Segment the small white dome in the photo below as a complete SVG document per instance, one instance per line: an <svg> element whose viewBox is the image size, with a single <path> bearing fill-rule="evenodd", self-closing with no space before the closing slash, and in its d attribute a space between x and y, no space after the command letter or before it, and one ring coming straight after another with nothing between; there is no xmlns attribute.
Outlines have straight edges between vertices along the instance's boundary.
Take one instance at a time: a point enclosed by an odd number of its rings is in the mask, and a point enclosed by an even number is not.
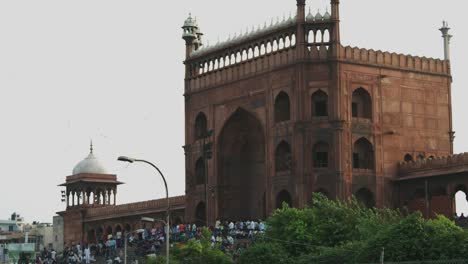
<svg viewBox="0 0 468 264"><path fill-rule="evenodd" d="M319 10L315 16L315 20L322 20L323 17L322 16L320 13L320 12Z"/></svg>
<svg viewBox="0 0 468 264"><path fill-rule="evenodd" d="M309 7L309 12L306 18L307 22L308 20L309 22L314 20L314 16L311 12L310 8Z"/></svg>
<svg viewBox="0 0 468 264"><path fill-rule="evenodd" d="M185 21L183 27L193 27L197 28L198 27L196 19L193 19L190 13L189 16Z"/></svg>
<svg viewBox="0 0 468 264"><path fill-rule="evenodd" d="M86 173L93 174L107 174L107 171L97 158L94 156L92 147L91 145L91 150L88 156L77 164L73 169L72 173L74 175Z"/></svg>

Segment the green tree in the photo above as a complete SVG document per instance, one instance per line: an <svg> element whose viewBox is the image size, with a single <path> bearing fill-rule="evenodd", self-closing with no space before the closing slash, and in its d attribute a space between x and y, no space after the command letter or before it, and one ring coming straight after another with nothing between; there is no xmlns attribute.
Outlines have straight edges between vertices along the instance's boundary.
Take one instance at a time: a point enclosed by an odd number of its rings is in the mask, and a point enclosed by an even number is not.
<svg viewBox="0 0 468 264"><path fill-rule="evenodd" d="M241 256L242 263L246 263L249 258L255 259L259 263L268 263L272 259L282 260L281 256L286 256L286 261L294 260L294 263L361 263L378 262L385 247L385 261L445 260L463 258L468 255L468 232L456 226L454 222L442 216L429 220L423 218L420 213L404 214L398 210L386 209L367 208L361 204L354 198L343 201L332 201L319 194L314 196L311 206L303 209L290 208L286 206L275 211L267 221L268 229L264 236ZM264 257L254 257L258 255L272 255L272 258Z"/></svg>
<svg viewBox="0 0 468 264"><path fill-rule="evenodd" d="M254 244L244 251L240 257L238 263L241 264L291 264L295 263L288 255L286 251L284 250L282 246L274 243L264 242Z"/></svg>

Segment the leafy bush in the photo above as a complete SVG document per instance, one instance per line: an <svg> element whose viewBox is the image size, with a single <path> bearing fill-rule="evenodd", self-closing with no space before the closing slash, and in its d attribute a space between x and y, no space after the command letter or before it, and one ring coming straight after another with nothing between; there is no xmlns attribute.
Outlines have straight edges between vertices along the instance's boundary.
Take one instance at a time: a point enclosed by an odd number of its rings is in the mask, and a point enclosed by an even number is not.
<svg viewBox="0 0 468 264"><path fill-rule="evenodd" d="M239 264L291 264L296 263L292 261L292 260L281 246L277 244L265 242L266 243L258 243L254 244L247 249L243 252L239 259Z"/></svg>
<svg viewBox="0 0 468 264"><path fill-rule="evenodd" d="M454 222L442 216L432 220L425 219L418 213L404 215L400 210L367 208L361 204L354 198L343 201L333 201L320 194L314 194L312 206L302 209L290 208L286 206L275 211L267 221L268 227L263 240L252 249L246 252L249 257L253 257L252 252L279 252L298 263L355 263L378 262L384 248L385 261L406 261L460 259L468 254L468 232L456 226ZM264 262L257 263L268 263L267 257Z"/></svg>

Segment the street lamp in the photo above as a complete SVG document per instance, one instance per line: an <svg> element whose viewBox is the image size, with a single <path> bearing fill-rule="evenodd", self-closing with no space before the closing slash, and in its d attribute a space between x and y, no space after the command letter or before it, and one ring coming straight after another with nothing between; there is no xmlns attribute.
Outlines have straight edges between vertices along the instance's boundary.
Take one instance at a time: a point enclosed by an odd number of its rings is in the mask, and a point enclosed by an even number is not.
<svg viewBox="0 0 468 264"><path fill-rule="evenodd" d="M170 246L169 242L170 238L170 220L169 222L170 216L170 203L167 184L165 177L157 166L150 162L145 160L132 158L124 156L119 156L118 159L120 161L132 163L135 162L142 162L148 164L158 171L158 172L162 178L164 183L166 192L167 208L166 213L167 217L166 222L166 264L169 264L169 252Z"/></svg>

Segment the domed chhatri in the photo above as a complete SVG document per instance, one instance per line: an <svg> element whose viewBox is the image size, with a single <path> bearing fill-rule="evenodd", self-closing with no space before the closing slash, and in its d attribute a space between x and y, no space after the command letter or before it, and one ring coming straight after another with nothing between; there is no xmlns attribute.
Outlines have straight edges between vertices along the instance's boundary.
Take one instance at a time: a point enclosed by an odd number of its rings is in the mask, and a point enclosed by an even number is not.
<svg viewBox="0 0 468 264"><path fill-rule="evenodd" d="M192 18L191 13L190 13L188 18L185 20L183 28L184 27L198 27L196 20L197 19Z"/></svg>
<svg viewBox="0 0 468 264"><path fill-rule="evenodd" d="M74 174L72 175L83 174L107 174L107 171L97 158L94 156L92 143L91 142L90 148L90 152L88 156L77 164L73 169L72 173Z"/></svg>

